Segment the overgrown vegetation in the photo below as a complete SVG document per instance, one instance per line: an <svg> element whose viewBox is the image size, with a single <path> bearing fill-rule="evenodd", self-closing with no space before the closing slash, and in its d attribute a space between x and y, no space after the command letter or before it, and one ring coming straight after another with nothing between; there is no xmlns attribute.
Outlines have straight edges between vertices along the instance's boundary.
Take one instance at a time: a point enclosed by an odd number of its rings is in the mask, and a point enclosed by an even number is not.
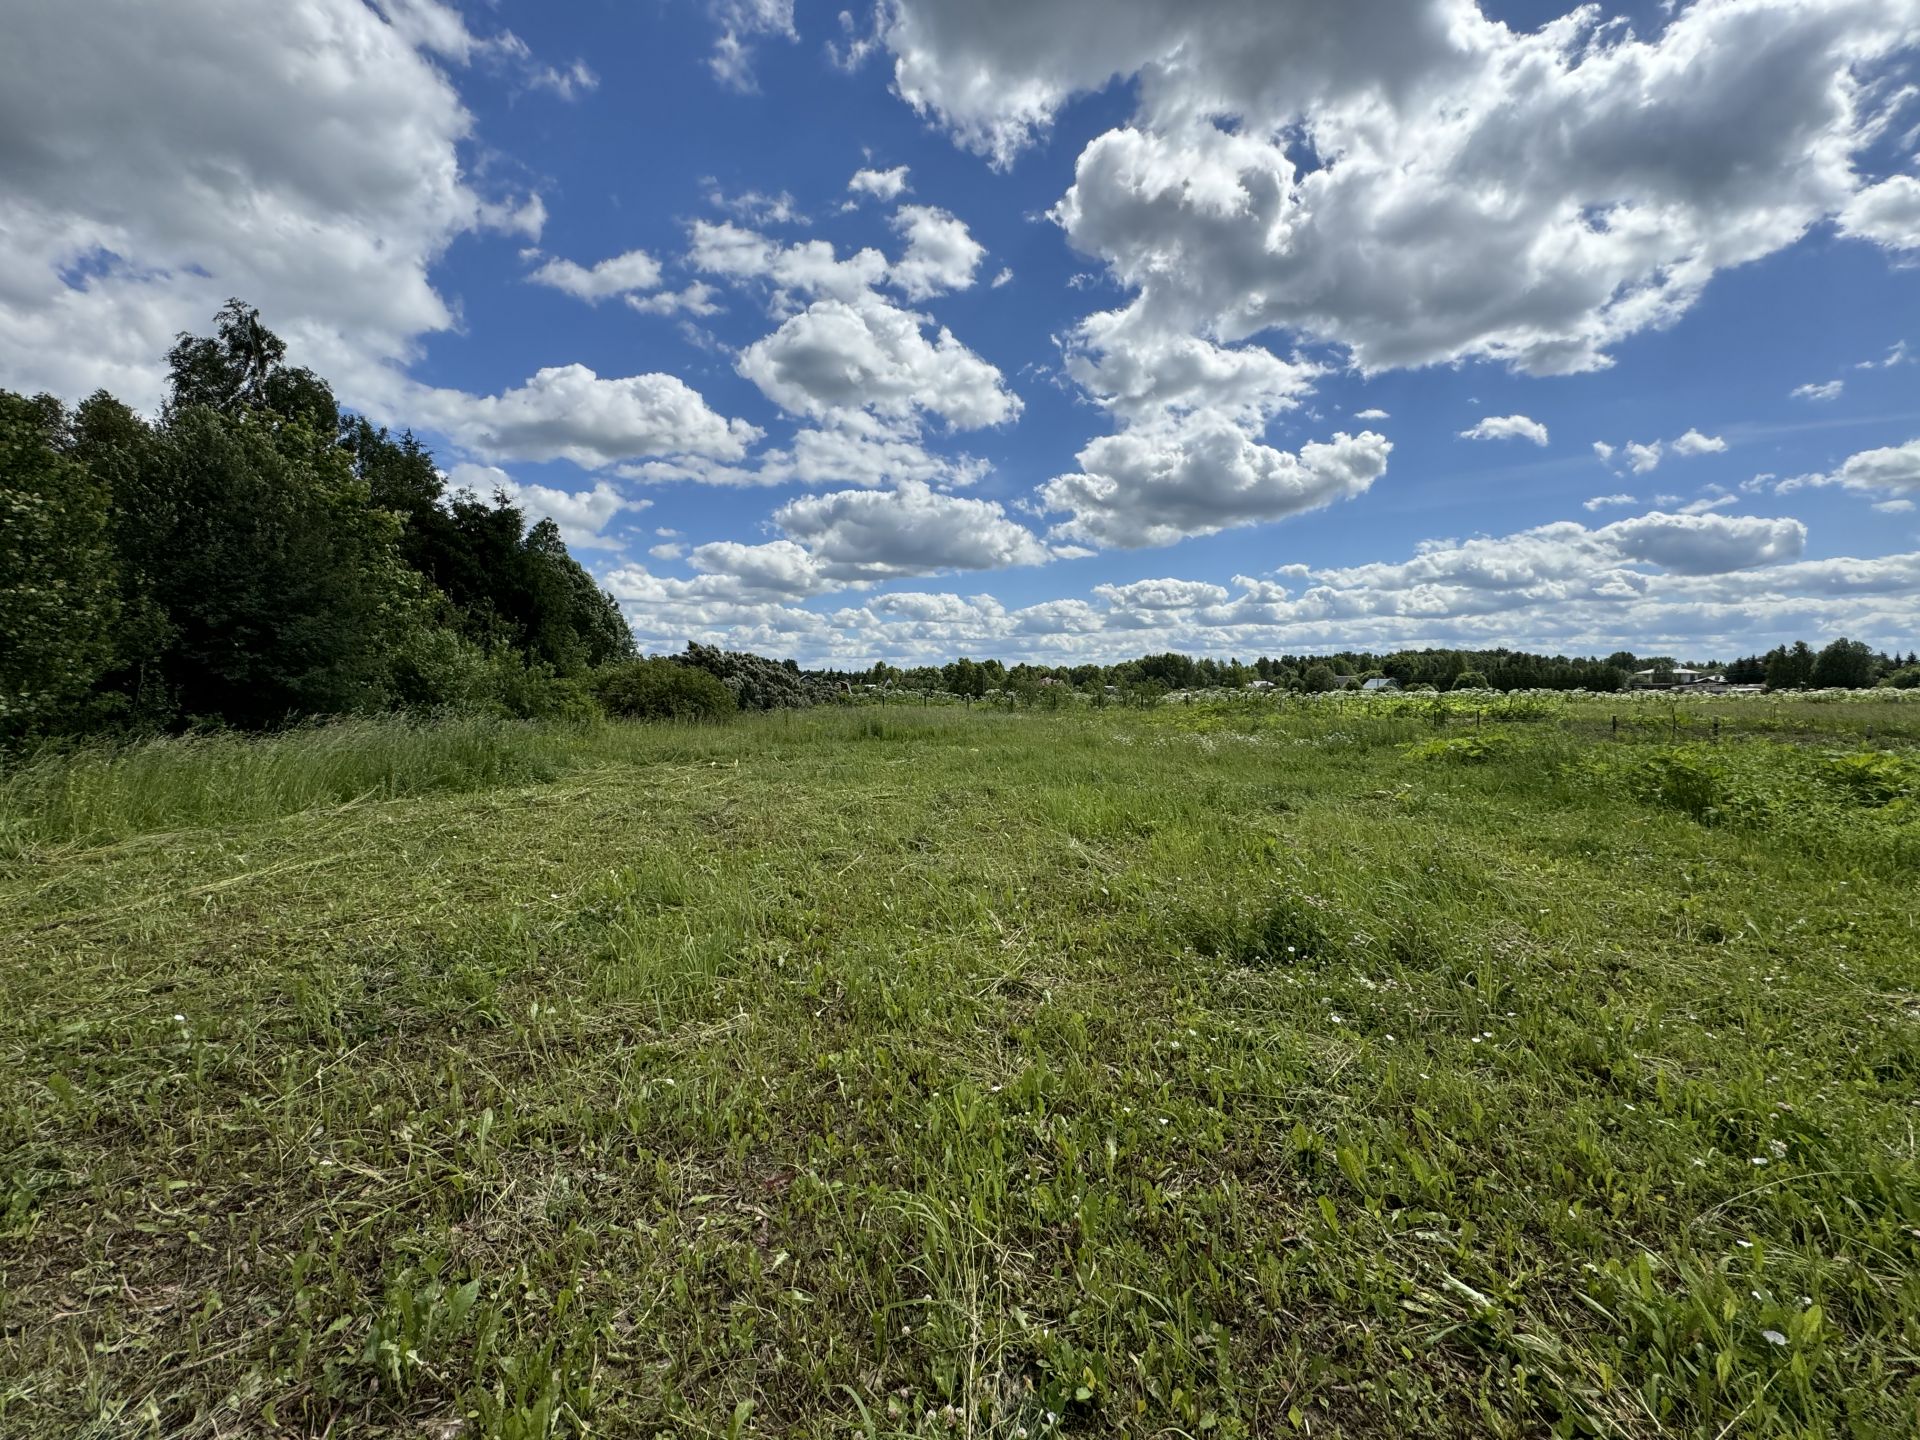
<svg viewBox="0 0 1920 1440"><path fill-rule="evenodd" d="M662 659L645 659L605 669L596 678L596 694L608 715L625 719L663 719L716 720L735 713L737 706L733 691L707 670Z"/></svg>
<svg viewBox="0 0 1920 1440"><path fill-rule="evenodd" d="M1041 712L919 703L750 713L727 727L358 722L262 739L197 738L39 759L0 790L0 1432L13 1436L462 1435L1910 1436L1920 1395L1920 1189L1911 1118L1920 1067L1913 704L1507 697L1331 696Z"/></svg>
<svg viewBox="0 0 1920 1440"><path fill-rule="evenodd" d="M338 408L324 380L284 364L285 348L250 309L234 301L221 312L215 337L182 336L171 353L170 397L156 424L102 392L69 411L56 400L0 393L0 744L84 732L149 733L215 725L262 728L308 717L450 707L515 717L582 717L590 711L579 680L597 667L634 655L632 635L612 598L570 557L553 522L529 523L506 496L449 495L431 456L408 435L393 436Z"/></svg>

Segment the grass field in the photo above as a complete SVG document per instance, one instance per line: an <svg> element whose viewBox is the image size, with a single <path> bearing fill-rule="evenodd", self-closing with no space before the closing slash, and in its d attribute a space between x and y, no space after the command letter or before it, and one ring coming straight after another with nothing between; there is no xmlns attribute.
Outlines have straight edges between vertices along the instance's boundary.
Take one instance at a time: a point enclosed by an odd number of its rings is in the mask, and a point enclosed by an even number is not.
<svg viewBox="0 0 1920 1440"><path fill-rule="evenodd" d="M1920 704L1461 705L1445 724L1408 703L1237 703L1031 713L906 706L772 714L713 729L368 725L51 758L0 780L0 1436L817 1436L1912 1436L1920 1432L1920 751Z"/></svg>

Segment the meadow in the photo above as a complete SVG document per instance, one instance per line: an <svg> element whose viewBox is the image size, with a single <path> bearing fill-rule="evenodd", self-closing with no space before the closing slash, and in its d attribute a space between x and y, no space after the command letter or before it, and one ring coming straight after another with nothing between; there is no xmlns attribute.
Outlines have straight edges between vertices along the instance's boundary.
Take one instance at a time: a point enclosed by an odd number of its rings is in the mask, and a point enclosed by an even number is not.
<svg viewBox="0 0 1920 1440"><path fill-rule="evenodd" d="M907 702L749 716L721 726L373 722L47 755L0 776L0 1436L1279 1436L1909 1436L1920 1432L1920 703L1879 693L1847 700L1509 696L1265 699L1031 710Z"/></svg>

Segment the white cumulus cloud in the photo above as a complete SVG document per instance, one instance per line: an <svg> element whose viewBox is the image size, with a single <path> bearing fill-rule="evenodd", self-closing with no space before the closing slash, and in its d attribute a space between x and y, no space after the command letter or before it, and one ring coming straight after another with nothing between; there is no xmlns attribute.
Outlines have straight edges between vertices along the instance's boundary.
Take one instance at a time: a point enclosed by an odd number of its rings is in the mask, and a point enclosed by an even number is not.
<svg viewBox="0 0 1920 1440"><path fill-rule="evenodd" d="M529 275L530 282L550 287L591 303L637 291L651 290L660 284L661 270L659 263L645 251L635 250L600 261L589 268L562 258L549 259Z"/></svg>
<svg viewBox="0 0 1920 1440"><path fill-rule="evenodd" d="M865 293L849 298L818 299L741 353L738 370L777 404L794 415L825 418L839 412L864 409L886 417L937 416L956 429L1002 424L1020 414L1021 402L1006 386L1000 372L939 326L929 337L923 318Z"/></svg>
<svg viewBox="0 0 1920 1440"><path fill-rule="evenodd" d="M453 390L414 386L405 393L404 405L467 448L488 458L539 461L565 459L591 469L645 456L691 454L731 460L741 457L762 432L741 420L722 417L678 377L656 373L605 379L581 364L542 369L523 385L493 396L476 396Z"/></svg>
<svg viewBox="0 0 1920 1440"><path fill-rule="evenodd" d="M1897 175L1862 190L1849 201L1839 217L1842 233L1871 241L1886 248L1900 250L1920 250L1920 177Z"/></svg>
<svg viewBox="0 0 1920 1440"><path fill-rule="evenodd" d="M1823 5L1737 0L1692 5L1646 32L1604 21L1600 7L1581 7L1530 32L1490 18L1468 0L1360 0L1334 7L1293 0L1230 0L1199 7L1170 0L1068 0L1041 6L959 0L900 0L886 10L880 40L893 55L896 92L967 144L1007 166L1072 96L1133 76L1140 103L1131 121L1090 141L1055 216L1077 250L1096 257L1163 323L1231 343L1274 327L1346 346L1365 370L1485 356L1537 374L1600 368L1615 340L1668 323L1689 308L1716 273L1781 249L1830 215L1890 246L1908 243L1912 179L1902 176L1863 190L1853 158L1880 134L1907 93L1875 79L1920 33L1910 0L1859 0Z"/></svg>
<svg viewBox="0 0 1920 1440"><path fill-rule="evenodd" d="M1080 471L1050 479L1038 491L1047 511L1067 514L1051 533L1056 538L1103 548L1132 548L1170 544L1187 537L1284 518L1364 493L1385 470L1392 443L1374 432L1337 433L1331 442L1309 442L1296 453L1275 449L1250 437L1245 430L1214 415L1203 414L1182 422L1129 430L1095 439L1079 452Z"/></svg>
<svg viewBox="0 0 1920 1440"><path fill-rule="evenodd" d="M884 202L891 202L911 188L908 181L909 166L901 165L887 169L864 168L857 171L848 182L847 189L854 194L869 196Z"/></svg>
<svg viewBox="0 0 1920 1440"><path fill-rule="evenodd" d="M288 342L294 363L322 366L346 402L366 404L385 370L412 359L418 337L450 328L455 319L430 274L457 236L487 228L537 236L545 213L538 196L483 185L461 159L475 124L447 71L483 61L520 75L528 50L510 31L480 37L454 7L429 0L373 8L362 0L316 0L262 6L242 0L176 0L161 7L138 0L21 0L8 6L0 59L0 369L5 384L77 398L103 386L144 410L161 400L165 353L178 331L203 329L228 296L245 297Z"/></svg>
<svg viewBox="0 0 1920 1440"><path fill-rule="evenodd" d="M986 252L971 236L965 223L945 210L927 205L902 206L895 214L893 227L907 242L904 256L891 268L890 281L914 301L951 291L972 287L976 270Z"/></svg>
<svg viewBox="0 0 1920 1440"><path fill-rule="evenodd" d="M1629 468L1636 474L1647 473L1658 467L1663 454L1663 445L1658 441L1647 443L1630 442L1623 448Z"/></svg>
<svg viewBox="0 0 1920 1440"><path fill-rule="evenodd" d="M1728 446L1722 437L1705 435L1696 429L1690 429L1671 443L1672 453L1685 457L1724 452Z"/></svg>
<svg viewBox="0 0 1920 1440"><path fill-rule="evenodd" d="M1539 446L1545 446L1550 442L1547 426L1524 415L1515 414L1502 417L1484 417L1469 429L1459 432L1461 438L1484 440L1516 438L1526 439Z"/></svg>

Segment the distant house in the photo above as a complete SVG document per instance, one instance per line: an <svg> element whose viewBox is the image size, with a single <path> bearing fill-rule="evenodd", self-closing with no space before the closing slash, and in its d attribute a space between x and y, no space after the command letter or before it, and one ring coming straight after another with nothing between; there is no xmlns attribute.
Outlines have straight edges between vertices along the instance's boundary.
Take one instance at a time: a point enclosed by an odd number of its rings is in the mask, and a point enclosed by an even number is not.
<svg viewBox="0 0 1920 1440"><path fill-rule="evenodd" d="M1262 692L1269 691L1275 688L1274 682L1262 679L1258 679L1248 683L1246 687L1249 691Z"/></svg>
<svg viewBox="0 0 1920 1440"><path fill-rule="evenodd" d="M1400 691L1402 687L1396 679L1389 677L1376 677L1364 681L1361 685L1361 690L1366 693L1391 693Z"/></svg>
<svg viewBox="0 0 1920 1440"><path fill-rule="evenodd" d="M1633 672L1629 679L1630 688L1703 691L1709 693L1718 693L1726 687L1725 675L1717 673L1685 667L1673 667L1669 669L1649 668Z"/></svg>

